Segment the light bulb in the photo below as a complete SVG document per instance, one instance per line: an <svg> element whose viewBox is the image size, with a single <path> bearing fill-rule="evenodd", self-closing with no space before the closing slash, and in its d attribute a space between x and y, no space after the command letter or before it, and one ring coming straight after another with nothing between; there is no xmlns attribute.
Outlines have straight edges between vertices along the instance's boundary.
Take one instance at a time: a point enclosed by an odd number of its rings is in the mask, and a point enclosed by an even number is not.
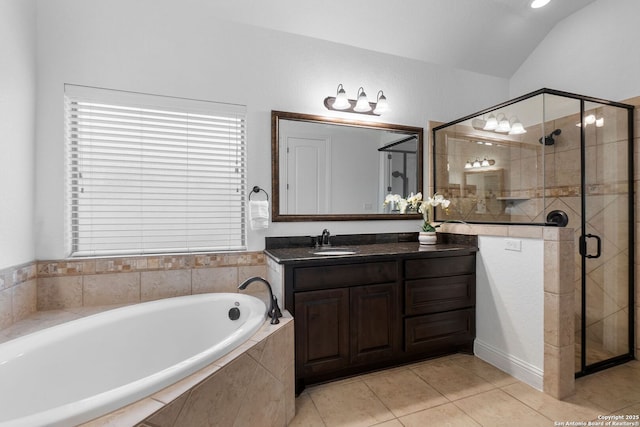
<svg viewBox="0 0 640 427"><path fill-rule="evenodd" d="M351 104L348 100L346 93L342 86L342 84L339 84L336 97L334 102L332 106L333 108L338 110L342 110L350 108Z"/></svg>
<svg viewBox="0 0 640 427"><path fill-rule="evenodd" d="M381 89L378 93L377 101L376 104L376 108L374 109L374 113L377 114L381 114L390 110L390 109L388 105L387 100L382 90Z"/></svg>
<svg viewBox="0 0 640 427"><path fill-rule="evenodd" d="M479 160L477 159L476 159L473 164L473 168L477 168L481 167L481 164Z"/></svg>
<svg viewBox="0 0 640 427"><path fill-rule="evenodd" d="M466 169L471 169L473 166L470 161L467 161L464 167Z"/></svg>
<svg viewBox="0 0 640 427"><path fill-rule="evenodd" d="M506 117L501 120L500 120L496 129L495 130L496 132L505 133L510 131L511 127L509 123L509 121Z"/></svg>
<svg viewBox="0 0 640 427"><path fill-rule="evenodd" d="M549 0L533 0L530 5L530 7L535 9L543 7L549 3L551 1Z"/></svg>
<svg viewBox="0 0 640 427"><path fill-rule="evenodd" d="M483 128L483 130L493 130L497 128L498 124L498 122L496 118L493 114L490 114Z"/></svg>
<svg viewBox="0 0 640 427"><path fill-rule="evenodd" d="M511 127L511 129L508 133L511 135L515 135L527 133L523 126L521 122L517 121L516 120Z"/></svg>
<svg viewBox="0 0 640 427"><path fill-rule="evenodd" d="M371 110L371 107L368 101L366 94L361 86L358 91L358 94L356 106L354 107L354 111L359 112L367 112Z"/></svg>
<svg viewBox="0 0 640 427"><path fill-rule="evenodd" d="M485 157L481 164L482 167L486 167L491 165L490 164L489 162Z"/></svg>

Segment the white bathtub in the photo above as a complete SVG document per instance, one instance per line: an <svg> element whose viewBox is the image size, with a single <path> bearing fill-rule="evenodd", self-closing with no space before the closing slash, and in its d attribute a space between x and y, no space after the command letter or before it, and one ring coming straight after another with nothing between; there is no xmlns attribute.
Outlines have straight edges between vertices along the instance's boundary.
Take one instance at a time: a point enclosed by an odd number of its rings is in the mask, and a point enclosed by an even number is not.
<svg viewBox="0 0 640 427"><path fill-rule="evenodd" d="M265 321L266 306L262 301L249 295L228 293L216 293L171 298L119 308L56 326L7 342L0 345L0 427L39 426L69 426L84 422L117 409L151 394L204 367L229 352L254 334ZM240 310L240 319L230 321L229 310L237 306Z"/></svg>

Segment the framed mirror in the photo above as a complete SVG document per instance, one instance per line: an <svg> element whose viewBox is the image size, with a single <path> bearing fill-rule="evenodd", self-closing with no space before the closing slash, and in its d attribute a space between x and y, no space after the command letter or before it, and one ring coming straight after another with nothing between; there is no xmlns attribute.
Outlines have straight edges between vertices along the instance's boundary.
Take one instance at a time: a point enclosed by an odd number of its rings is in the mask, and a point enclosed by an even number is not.
<svg viewBox="0 0 640 427"><path fill-rule="evenodd" d="M423 128L381 123L373 123L295 113L272 111L272 221L383 220L419 219L419 214L402 214L383 204L387 194L398 194L403 197L422 191L423 177Z"/></svg>

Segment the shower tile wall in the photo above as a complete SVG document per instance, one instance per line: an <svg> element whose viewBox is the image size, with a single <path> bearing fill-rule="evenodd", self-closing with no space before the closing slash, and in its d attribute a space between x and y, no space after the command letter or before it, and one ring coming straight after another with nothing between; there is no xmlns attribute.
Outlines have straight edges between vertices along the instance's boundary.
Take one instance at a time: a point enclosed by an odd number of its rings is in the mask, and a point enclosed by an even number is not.
<svg viewBox="0 0 640 427"><path fill-rule="evenodd" d="M586 170L587 215L586 220L587 232L603 236L603 257L588 262L587 277L587 340L590 344L589 352L597 355L595 360L601 360L621 353L620 349L626 347L628 310L627 287L628 259L628 240L626 232L628 221L628 198L626 190L627 169L618 163L626 160L627 138L620 139L620 135L626 135L626 128L586 126L587 159ZM574 239L576 248L579 244L581 217L580 178L580 128L575 125L581 121L578 114L545 123L543 130L528 132L534 135L547 134L556 129L563 131L556 139L556 144L544 147L544 163L540 149L535 162L545 168L545 201L546 209L535 218L534 222L544 222L546 213L558 209L567 213L569 220L568 226L575 229ZM581 333L581 256L575 251L575 300L576 368L579 368L580 358L579 338ZM615 117L607 117L607 108L596 112L599 117L604 115L605 123L616 123ZM540 204L544 202L540 197L526 202ZM540 173L535 178L540 180Z"/></svg>

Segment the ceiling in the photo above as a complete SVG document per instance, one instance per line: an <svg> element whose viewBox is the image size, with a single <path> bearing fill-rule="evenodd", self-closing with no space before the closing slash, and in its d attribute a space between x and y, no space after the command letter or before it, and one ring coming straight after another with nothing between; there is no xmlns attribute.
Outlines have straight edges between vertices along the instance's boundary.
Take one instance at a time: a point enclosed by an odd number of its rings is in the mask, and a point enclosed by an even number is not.
<svg viewBox="0 0 640 427"><path fill-rule="evenodd" d="M596 0L554 0L542 9L530 9L530 0L308 0L236 0L210 3L219 18L325 40L384 53L506 78L511 77L528 56L558 22Z"/></svg>

